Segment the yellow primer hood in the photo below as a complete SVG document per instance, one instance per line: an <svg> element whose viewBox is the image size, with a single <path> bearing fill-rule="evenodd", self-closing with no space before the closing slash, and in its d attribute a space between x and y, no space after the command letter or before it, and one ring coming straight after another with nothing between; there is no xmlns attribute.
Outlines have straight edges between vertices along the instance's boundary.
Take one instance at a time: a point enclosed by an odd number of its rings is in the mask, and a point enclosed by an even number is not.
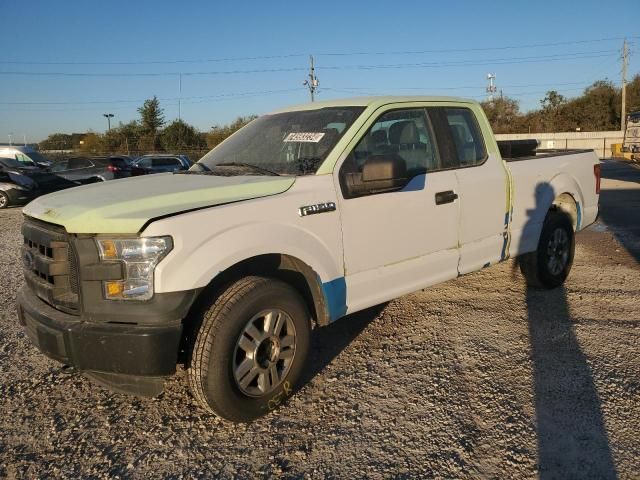
<svg viewBox="0 0 640 480"><path fill-rule="evenodd" d="M137 233L152 219L185 211L278 194L287 191L295 181L295 177L259 176L237 176L227 177L208 175L167 173L142 176L104 182L77 187L42 196L29 203L23 210L26 215L44 221L64 226L69 233L98 233L131 234Z"/></svg>

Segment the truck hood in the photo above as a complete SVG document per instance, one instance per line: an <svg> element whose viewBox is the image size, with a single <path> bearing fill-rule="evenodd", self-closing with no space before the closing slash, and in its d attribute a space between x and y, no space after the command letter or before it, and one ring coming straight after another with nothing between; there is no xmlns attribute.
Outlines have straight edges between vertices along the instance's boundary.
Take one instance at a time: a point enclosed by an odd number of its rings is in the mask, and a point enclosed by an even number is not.
<svg viewBox="0 0 640 480"><path fill-rule="evenodd" d="M190 210L278 194L287 191L295 181L295 177L251 176L238 176L226 177L207 175L166 173L136 177L93 184L69 189L40 197L28 204L24 209L25 214L40 220L64 226L68 233L99 233L130 234L137 233L152 219Z"/></svg>

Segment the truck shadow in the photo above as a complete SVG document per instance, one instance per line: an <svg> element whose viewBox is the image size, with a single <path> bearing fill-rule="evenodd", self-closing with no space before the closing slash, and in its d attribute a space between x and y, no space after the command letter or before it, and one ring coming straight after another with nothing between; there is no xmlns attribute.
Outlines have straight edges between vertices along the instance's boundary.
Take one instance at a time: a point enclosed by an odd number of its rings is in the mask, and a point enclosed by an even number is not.
<svg viewBox="0 0 640 480"><path fill-rule="evenodd" d="M533 362L539 479L559 478L617 478L616 472L602 415L601 403L593 379L591 369L576 337L569 311L564 286L547 291L528 288L526 294L531 352Z"/></svg>
<svg viewBox="0 0 640 480"><path fill-rule="evenodd" d="M569 308L566 290L563 286L550 290L542 290L527 286L526 301L533 368L534 403L535 409L538 458L538 475L540 479L565 478L617 478L617 475L603 418L601 403L587 359L576 336ZM548 205L540 200L548 197L551 186L547 184L539 184L536 190L537 205ZM534 212L528 212L530 219L534 217Z"/></svg>
<svg viewBox="0 0 640 480"><path fill-rule="evenodd" d="M389 302L387 302L347 316L325 327L315 329L312 333L311 344L311 350L306 368L300 381L300 388L306 386L315 377L319 374L356 338L360 335L365 328L380 315Z"/></svg>

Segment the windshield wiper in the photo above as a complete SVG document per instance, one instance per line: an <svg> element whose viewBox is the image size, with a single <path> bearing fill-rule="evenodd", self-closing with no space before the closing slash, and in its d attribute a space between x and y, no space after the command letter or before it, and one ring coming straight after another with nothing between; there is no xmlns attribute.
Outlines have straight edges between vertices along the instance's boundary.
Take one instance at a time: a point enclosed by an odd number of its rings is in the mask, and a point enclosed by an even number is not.
<svg viewBox="0 0 640 480"><path fill-rule="evenodd" d="M220 163L213 166L216 167L222 167L229 166L244 167L252 169L255 171L260 172L267 175L280 176L280 174L276 172L254 165L248 163L238 162L226 162L224 163Z"/></svg>

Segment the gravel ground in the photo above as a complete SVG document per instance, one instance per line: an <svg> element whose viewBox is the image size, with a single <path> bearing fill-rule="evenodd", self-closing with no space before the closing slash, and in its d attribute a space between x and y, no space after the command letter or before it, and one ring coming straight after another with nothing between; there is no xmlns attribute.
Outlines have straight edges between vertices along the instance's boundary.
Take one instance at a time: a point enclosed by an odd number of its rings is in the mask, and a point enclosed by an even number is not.
<svg viewBox="0 0 640 480"><path fill-rule="evenodd" d="M640 426L640 252L636 222L616 220L607 197L640 213L640 185L634 181L604 180L603 220L579 235L573 272L564 288L546 292L527 290L513 261L396 300L345 319L314 334L314 349L304 387L284 408L249 425L229 425L199 410L189 395L184 370L168 381L165 393L157 399L139 399L106 391L80 376L65 374L57 363L38 353L23 333L14 312L15 293L22 283L18 251L21 214L19 208L0 212L0 470L0 477L25 478L271 477L312 477L613 478L639 478L640 450L637 437Z"/></svg>

